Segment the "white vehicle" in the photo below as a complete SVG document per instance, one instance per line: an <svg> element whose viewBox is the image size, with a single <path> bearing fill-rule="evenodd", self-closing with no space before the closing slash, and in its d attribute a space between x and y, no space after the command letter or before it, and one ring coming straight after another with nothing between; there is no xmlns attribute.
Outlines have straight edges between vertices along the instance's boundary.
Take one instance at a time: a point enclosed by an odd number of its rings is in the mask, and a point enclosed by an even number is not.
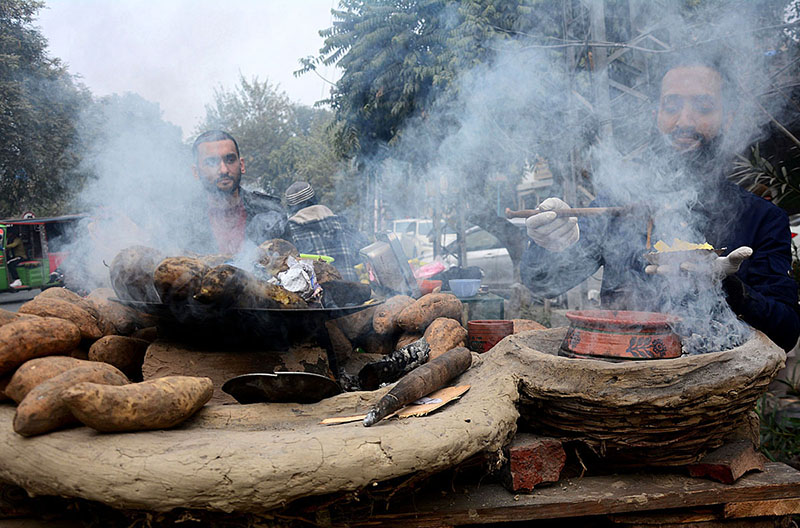
<svg viewBox="0 0 800 528"><path fill-rule="evenodd" d="M511 285L514 281L514 275L513 264L508 251L496 237L478 226L472 226L465 231L466 260L462 267L476 266L482 269L484 273L482 284L491 287L501 287ZM444 255L441 259L447 267L458 265L456 256L458 252L456 237L454 233L451 240L444 248ZM520 227L520 237L525 237L524 225L524 219L511 219L512 223ZM432 261L432 249L419 257L424 261Z"/></svg>
<svg viewBox="0 0 800 528"><path fill-rule="evenodd" d="M398 234L403 250L408 258L416 258L424 254L432 254L433 250L433 242L431 236L433 228L433 221L430 219L408 218L393 220L391 230ZM454 240L456 235L449 227L445 226L442 236L443 246Z"/></svg>

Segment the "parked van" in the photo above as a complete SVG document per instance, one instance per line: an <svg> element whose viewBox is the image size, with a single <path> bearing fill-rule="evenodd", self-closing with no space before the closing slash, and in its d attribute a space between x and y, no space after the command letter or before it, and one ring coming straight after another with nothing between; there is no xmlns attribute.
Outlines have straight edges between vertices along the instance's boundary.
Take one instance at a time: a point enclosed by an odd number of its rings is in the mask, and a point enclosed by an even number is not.
<svg viewBox="0 0 800 528"><path fill-rule="evenodd" d="M391 230L397 234L404 252L408 258L416 258L422 255L433 253L433 242L432 238L433 224L432 219L408 218L391 221ZM456 238L456 233L448 226L444 225L442 228L442 246L449 244Z"/></svg>

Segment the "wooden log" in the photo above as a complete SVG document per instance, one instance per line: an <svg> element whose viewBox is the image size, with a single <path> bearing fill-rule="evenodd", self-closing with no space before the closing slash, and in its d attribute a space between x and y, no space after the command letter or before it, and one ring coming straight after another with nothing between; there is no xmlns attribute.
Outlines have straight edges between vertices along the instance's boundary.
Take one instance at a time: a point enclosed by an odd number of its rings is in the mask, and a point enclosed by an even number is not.
<svg viewBox="0 0 800 528"><path fill-rule="evenodd" d="M418 367L407 374L385 395L378 402L367 414L364 420L364 426L369 427L400 408L442 387L452 379L464 372L470 367L472 360L471 352L463 347L456 347L425 364Z"/></svg>
<svg viewBox="0 0 800 528"><path fill-rule="evenodd" d="M696 463L688 466L689 474L694 477L705 477L728 484L732 484L747 472L754 470L763 471L765 459L761 454L756 452L751 442L744 440L727 444L709 453Z"/></svg>

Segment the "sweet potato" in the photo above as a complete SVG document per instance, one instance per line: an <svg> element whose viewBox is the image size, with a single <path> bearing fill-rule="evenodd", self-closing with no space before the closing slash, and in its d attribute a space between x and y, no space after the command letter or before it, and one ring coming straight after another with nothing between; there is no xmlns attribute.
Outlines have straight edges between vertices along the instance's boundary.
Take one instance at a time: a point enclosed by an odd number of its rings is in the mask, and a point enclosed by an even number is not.
<svg viewBox="0 0 800 528"><path fill-rule="evenodd" d="M414 299L405 295L398 295L388 299L385 303L379 306L376 311L373 318L373 328L376 333L383 335L389 335L398 331L397 322L397 316L408 306L414 303Z"/></svg>
<svg viewBox="0 0 800 528"><path fill-rule="evenodd" d="M423 296L412 304L404 308L397 316L397 325L403 330L409 332L424 332L431 322L440 317L444 317L454 319L460 321L462 316L462 302L454 295L446 293L431 293Z"/></svg>
<svg viewBox="0 0 800 528"><path fill-rule="evenodd" d="M334 280L341 280L342 278L341 274L332 264L319 260L314 260L313 263L314 272L317 282L320 284Z"/></svg>
<svg viewBox="0 0 800 528"><path fill-rule="evenodd" d="M93 361L105 362L116 367L132 380L142 380L142 374L141 369L149 342L141 339L123 336L105 336L93 343L88 352L88 358Z"/></svg>
<svg viewBox="0 0 800 528"><path fill-rule="evenodd" d="M465 347L467 342L467 331L458 321L448 318L437 318L429 325L424 334L424 337L430 346L430 350L429 361L456 347Z"/></svg>
<svg viewBox="0 0 800 528"><path fill-rule="evenodd" d="M81 365L90 364L91 362L67 356L49 356L30 360L21 365L14 373L5 391L7 396L19 404L31 390L38 385L62 373Z"/></svg>
<svg viewBox="0 0 800 528"><path fill-rule="evenodd" d="M203 277L197 292L193 297L198 301L205 304L215 305L223 308L231 306L242 308L305 308L307 304L302 297L278 285L274 285L258 279L252 274L240 268L226 264L211 268Z"/></svg>
<svg viewBox="0 0 800 528"><path fill-rule="evenodd" d="M168 376L139 383L114 387L95 383L81 383L64 390L61 395L73 415L86 425L101 432L117 432L168 428L179 424L195 413L212 397L213 385L210 377Z"/></svg>
<svg viewBox="0 0 800 528"><path fill-rule="evenodd" d="M113 290L118 298L128 300L152 302L158 302L159 298L155 288L153 275L156 267L163 259L163 254L157 249L137 245L123 249L113 259L110 266L110 278Z"/></svg>
<svg viewBox="0 0 800 528"><path fill-rule="evenodd" d="M396 342L394 349L399 349L413 342L418 340L423 337L423 333L404 333L399 336Z"/></svg>
<svg viewBox="0 0 800 528"><path fill-rule="evenodd" d="M130 337L144 340L150 343L154 342L158 337L158 330L157 326L149 326L151 327L142 328L130 334Z"/></svg>
<svg viewBox="0 0 800 528"><path fill-rule="evenodd" d="M264 268L269 273L274 276L288 269L288 257L299 258L299 252L295 246L286 240L280 239L271 239L260 244L258 248L257 255L258 264Z"/></svg>
<svg viewBox="0 0 800 528"><path fill-rule="evenodd" d="M110 299L116 297L114 291L108 288L99 288L92 291L86 298L90 302L95 305L101 317L106 322L103 334L108 335L114 334L125 335L130 334L139 328L155 325L155 319L151 316Z"/></svg>
<svg viewBox="0 0 800 528"><path fill-rule="evenodd" d="M4 326L4 325L17 320L20 319L20 315L18 313L12 312L6 310L0 309L0 327Z"/></svg>
<svg viewBox="0 0 800 528"><path fill-rule="evenodd" d="M42 317L55 317L73 322L79 328L82 339L91 340L99 339L104 333L98 325L98 321L87 311L75 304L57 298L51 297L40 298L38 297L23 304L19 309L20 313L36 315Z"/></svg>
<svg viewBox="0 0 800 528"><path fill-rule="evenodd" d="M10 384L11 376L7 374L0 377L0 402L4 401L11 400L10 396L6 392L9 382Z"/></svg>
<svg viewBox="0 0 800 528"><path fill-rule="evenodd" d="M78 366L60 374L34 387L18 405L14 418L13 425L15 432L24 436L32 436L48 432L76 422L77 421L63 401L62 392L66 389L78 383L88 381L105 385L121 385L130 383L124 374L114 367L106 363L92 362L91 364Z"/></svg>
<svg viewBox="0 0 800 528"><path fill-rule="evenodd" d="M63 354L72 351L79 344L81 336L79 328L72 322L62 319L48 317L20 319L0 327L0 375L11 372L26 361L38 357Z"/></svg>
<svg viewBox="0 0 800 528"><path fill-rule="evenodd" d="M200 259L189 257L167 257L158 264L153 273L153 279L157 293L163 303L182 303L192 298L200 289L201 281L210 268Z"/></svg>
<svg viewBox="0 0 800 528"><path fill-rule="evenodd" d="M33 300L44 299L51 299L53 298L68 302L78 306L89 313L99 324L101 318L96 306L92 302L65 288L61 287L53 287L44 290L35 296Z"/></svg>

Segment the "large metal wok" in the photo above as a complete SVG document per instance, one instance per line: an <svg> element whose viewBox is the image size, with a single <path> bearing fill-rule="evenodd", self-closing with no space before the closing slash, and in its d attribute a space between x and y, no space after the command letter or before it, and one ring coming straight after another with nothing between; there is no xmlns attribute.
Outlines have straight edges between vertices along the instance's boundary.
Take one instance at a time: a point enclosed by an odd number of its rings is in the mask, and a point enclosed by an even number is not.
<svg viewBox="0 0 800 528"><path fill-rule="evenodd" d="M326 351L331 372L338 375L338 366L325 322L349 315L383 302L375 300L361 305L325 308L282 309L278 308L231 308L223 309L217 306L201 304L193 300L184 303L169 304L119 299L110 299L156 317L158 321L159 334L191 342L223 344L234 347L249 344L267 345L271 351L288 350L289 345L311 335Z"/></svg>

